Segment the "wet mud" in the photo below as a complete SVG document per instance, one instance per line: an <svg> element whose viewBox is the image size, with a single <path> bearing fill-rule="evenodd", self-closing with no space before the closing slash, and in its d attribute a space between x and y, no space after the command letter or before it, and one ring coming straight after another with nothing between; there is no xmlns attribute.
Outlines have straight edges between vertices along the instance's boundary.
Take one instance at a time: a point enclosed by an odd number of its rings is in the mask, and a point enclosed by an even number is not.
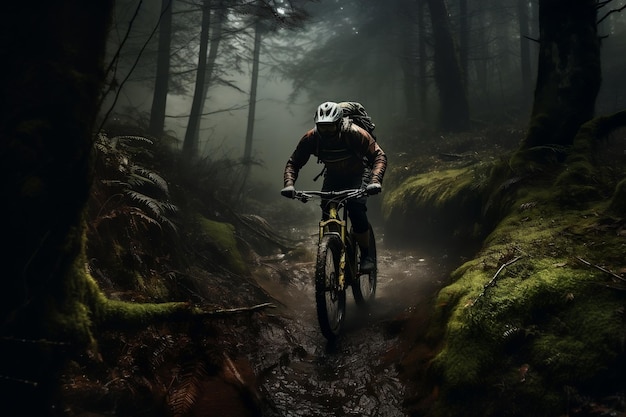
<svg viewBox="0 0 626 417"><path fill-rule="evenodd" d="M377 238L378 256L378 283L375 301L366 310L356 305L351 290L347 292L346 316L342 335L334 343L329 343L319 331L315 308L313 280L314 270L313 253L308 261L280 260L272 269L273 273L259 279L259 283L280 305L261 329L258 349L250 358L259 377L260 390L266 399L266 408L263 415L273 417L318 416L362 416L395 417L406 416L404 404L406 389L391 357L398 357L400 346L397 324L408 317L417 304L432 297L447 278L449 271L447 258L427 255L418 249L404 250L385 248L384 239ZM312 252L316 249L313 238L308 244Z"/></svg>

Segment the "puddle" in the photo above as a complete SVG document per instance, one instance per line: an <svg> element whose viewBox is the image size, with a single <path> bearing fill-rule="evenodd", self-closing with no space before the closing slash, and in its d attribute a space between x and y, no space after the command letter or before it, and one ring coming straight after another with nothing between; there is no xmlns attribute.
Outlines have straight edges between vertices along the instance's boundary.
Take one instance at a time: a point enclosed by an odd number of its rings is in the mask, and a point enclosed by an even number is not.
<svg viewBox="0 0 626 417"><path fill-rule="evenodd" d="M350 289L347 294L346 320L342 335L334 345L329 345L318 329L315 307L313 282L314 262L291 264L286 259L279 262L290 272L274 273L259 282L264 289L281 303L275 314L268 318L260 332L258 349L250 359L256 368L261 390L268 403L263 415L271 417L320 416L356 416L397 417L406 416L402 406L405 389L393 365L384 363L385 353L398 348L398 340L385 329L386 323L410 310L426 291L430 294L441 285L443 267L422 253L387 250L379 244L379 272L376 299L370 309L364 310L356 305Z"/></svg>

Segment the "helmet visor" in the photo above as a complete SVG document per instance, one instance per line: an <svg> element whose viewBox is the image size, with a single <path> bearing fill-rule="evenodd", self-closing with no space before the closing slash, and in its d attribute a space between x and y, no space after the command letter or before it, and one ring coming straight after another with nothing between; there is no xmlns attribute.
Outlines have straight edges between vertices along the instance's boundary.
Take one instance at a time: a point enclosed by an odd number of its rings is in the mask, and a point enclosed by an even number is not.
<svg viewBox="0 0 626 417"><path fill-rule="evenodd" d="M322 135L333 135L337 133L338 129L338 125L335 123L319 123L318 122L317 127L318 132Z"/></svg>

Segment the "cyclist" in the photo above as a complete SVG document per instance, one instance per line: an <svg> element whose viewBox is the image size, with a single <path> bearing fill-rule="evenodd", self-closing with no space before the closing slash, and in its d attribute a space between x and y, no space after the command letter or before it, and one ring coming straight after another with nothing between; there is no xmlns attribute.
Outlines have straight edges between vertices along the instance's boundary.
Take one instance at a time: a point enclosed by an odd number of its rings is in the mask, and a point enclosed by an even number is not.
<svg viewBox="0 0 626 417"><path fill-rule="evenodd" d="M300 170L308 161L311 155L315 155L324 166L324 178L322 191L334 191L365 187L369 195L379 194L387 163L387 156L372 135L343 116L343 110L336 102L323 102L317 109L314 117L315 127L306 132L286 164L284 171L284 187L281 191L282 195L289 198L295 198L295 184ZM366 197L348 201L347 207L355 237L361 251L360 271L366 273L373 271L377 261L368 253L369 243L369 223L367 215ZM324 220L328 217L324 200L321 204Z"/></svg>

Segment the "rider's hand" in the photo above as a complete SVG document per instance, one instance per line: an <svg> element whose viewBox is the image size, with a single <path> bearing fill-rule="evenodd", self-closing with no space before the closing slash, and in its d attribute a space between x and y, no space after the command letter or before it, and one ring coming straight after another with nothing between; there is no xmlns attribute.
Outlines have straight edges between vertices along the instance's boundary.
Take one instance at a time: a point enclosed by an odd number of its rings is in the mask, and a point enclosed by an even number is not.
<svg viewBox="0 0 626 417"><path fill-rule="evenodd" d="M381 192L381 184L377 183L371 183L367 185L366 190L367 194L369 195L373 195L377 194Z"/></svg>
<svg viewBox="0 0 626 417"><path fill-rule="evenodd" d="M295 198L295 190L294 186L287 186L281 190L281 195L285 196L283 197L291 198L291 199Z"/></svg>

